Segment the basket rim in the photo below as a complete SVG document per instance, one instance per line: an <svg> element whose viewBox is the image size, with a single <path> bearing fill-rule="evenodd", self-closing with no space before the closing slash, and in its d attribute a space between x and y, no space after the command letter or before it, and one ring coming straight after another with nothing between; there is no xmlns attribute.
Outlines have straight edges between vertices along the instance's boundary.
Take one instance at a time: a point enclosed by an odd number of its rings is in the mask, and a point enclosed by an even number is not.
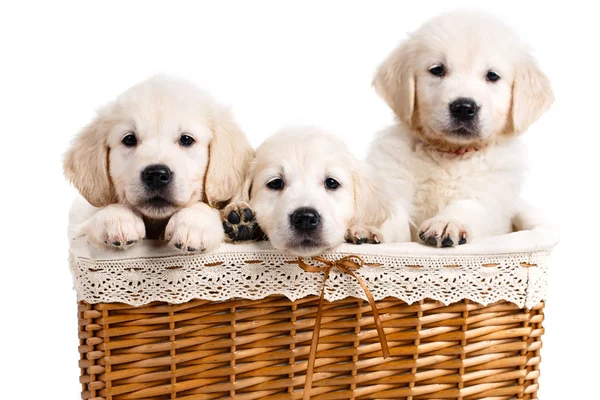
<svg viewBox="0 0 600 400"><path fill-rule="evenodd" d="M530 253L547 252L552 251L559 239L556 231L546 227L538 227L531 230L514 232L509 234L487 237L468 244L451 248L436 248L412 242L400 243L385 243L374 245L364 244L360 246L344 243L322 254L341 255L355 254L360 255L403 256L427 256L434 257L477 256L486 255L493 256ZM71 240L70 247L70 254L76 257L99 261L104 260L124 260L156 258L174 256L182 256L181 252L168 247L163 241L153 240L145 240L125 252L108 248L102 248L90 245L84 237L78 237ZM238 244L223 243L217 251L209 254L233 254L246 253L269 254L285 254L271 246L269 242L255 242ZM196 255L186 255L186 257L205 257L204 253Z"/></svg>

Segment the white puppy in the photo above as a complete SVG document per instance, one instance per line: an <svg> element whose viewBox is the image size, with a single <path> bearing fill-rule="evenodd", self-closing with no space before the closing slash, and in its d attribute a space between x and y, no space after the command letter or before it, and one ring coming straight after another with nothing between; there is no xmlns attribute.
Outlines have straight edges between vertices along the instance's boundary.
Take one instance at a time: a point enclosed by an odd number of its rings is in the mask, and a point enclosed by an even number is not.
<svg viewBox="0 0 600 400"><path fill-rule="evenodd" d="M389 240L400 241L408 239L407 229L398 229L402 224L407 228L406 212L412 221L412 239L419 238L427 244L442 247L464 244L474 238L506 233L512 230L511 222L517 211L520 186L526 157L516 136L542 115L553 102L553 96L548 79L539 69L528 50L508 27L494 19L476 14L453 13L440 16L426 23L395 49L379 68L374 79L374 87L396 114L399 123L378 134L368 156L369 162L388 175L384 181L398 199L398 215L385 223L384 234Z"/></svg>
<svg viewBox="0 0 600 400"><path fill-rule="evenodd" d="M356 243L378 243L383 240L379 230L380 225L389 215L390 205L387 197L375 184L366 166L353 157L341 140L312 128L284 130L270 137L258 148L245 185L245 189L239 200L247 201L254 212L259 226L269 239L274 247L295 255L306 256L314 255L339 244L345 240ZM254 216L245 203L232 204L224 210L229 219L225 223L225 230L233 240L247 240L254 229L252 224Z"/></svg>
<svg viewBox="0 0 600 400"><path fill-rule="evenodd" d="M92 242L123 250L144 238L164 238L172 246L186 252L214 251L224 239L219 212L210 206L223 206L241 187L252 153L249 143L227 109L220 106L209 96L186 81L162 76L155 76L131 88L100 110L96 118L77 135L64 159L64 174L95 209L88 205L87 218L75 228L74 235L85 235Z"/></svg>

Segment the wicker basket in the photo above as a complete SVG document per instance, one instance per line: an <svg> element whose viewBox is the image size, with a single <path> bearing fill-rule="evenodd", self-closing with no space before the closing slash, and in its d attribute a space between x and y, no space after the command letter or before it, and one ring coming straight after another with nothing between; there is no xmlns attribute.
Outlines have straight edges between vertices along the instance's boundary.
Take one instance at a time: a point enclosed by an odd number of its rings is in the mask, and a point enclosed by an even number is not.
<svg viewBox="0 0 600 400"><path fill-rule="evenodd" d="M197 300L178 305L161 303L140 307L104 303L93 305L81 302L79 308L82 398L87 399L292 399L301 399L318 300L315 296L293 302L279 296L262 300L214 302ZM349 299L326 304L323 320L311 395L316 399L537 399L543 312L543 302L529 310L505 302L484 306L466 301L447 306L435 301L422 301L412 306L393 298L376 302L383 316L391 357L383 360L370 309L364 300Z"/></svg>
<svg viewBox="0 0 600 400"><path fill-rule="evenodd" d="M320 297L318 291L310 295L286 296L271 293L261 298L217 301L213 298L199 300L179 296L181 282L194 278L186 287L196 287L202 280L195 275L210 268L243 268L248 273L256 268L278 269L283 259L292 262L292 258L261 247L234 249L232 245L213 255L183 257L165 253L143 258L144 246L125 260L87 250L71 252L71 265L79 300L79 327L82 398L95 400L160 399L323 399L537 399L546 271L552 242L532 250L467 256L456 252L413 255L416 248L361 246L361 255L369 260L384 249L394 271L403 276L416 268L423 277L427 271L447 271L457 292L493 275L511 275L512 280L500 301L494 294L500 290L490 278L468 299L442 303L451 295L442 275L439 282L431 284L434 299L423 298L410 304L399 296L385 296L384 285L361 274L377 298L376 305L391 355L384 359L372 309L355 282L357 296L336 298L336 294L354 280L345 274L332 274L324 296L335 301L324 300L317 348L309 394L304 389ZM170 287L177 301L153 301L162 298L161 290L148 293L158 280ZM235 289L236 283L222 281L217 277L207 284L217 293ZM308 276L300 287L310 286L307 282L322 282L322 275L299 271L297 276ZM324 257L334 259L356 251L356 246L349 245ZM180 275L169 282L150 275L175 271ZM129 284L121 283L116 291L114 282L130 279ZM439 299L437 289L449 294ZM147 274L132 279L129 274Z"/></svg>

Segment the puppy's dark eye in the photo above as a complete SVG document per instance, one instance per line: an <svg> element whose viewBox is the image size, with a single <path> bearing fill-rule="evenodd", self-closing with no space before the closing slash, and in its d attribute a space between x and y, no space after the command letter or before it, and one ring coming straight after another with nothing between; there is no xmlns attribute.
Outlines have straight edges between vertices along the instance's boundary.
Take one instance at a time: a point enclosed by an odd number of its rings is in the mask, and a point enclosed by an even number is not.
<svg viewBox="0 0 600 400"><path fill-rule="evenodd" d="M182 134L179 140L180 145L184 147L188 147L194 144L195 140L194 138L186 134Z"/></svg>
<svg viewBox="0 0 600 400"><path fill-rule="evenodd" d="M337 189L340 185L340 183L336 180L332 178L327 178L325 181L325 187L328 189L333 190Z"/></svg>
<svg viewBox="0 0 600 400"><path fill-rule="evenodd" d="M486 80L490 82L495 82L499 80L500 80L501 77L496 72L492 71L488 71L488 72L486 75Z"/></svg>
<svg viewBox="0 0 600 400"><path fill-rule="evenodd" d="M137 145L137 139L134 133L128 133L123 137L122 142L126 147L133 147Z"/></svg>
<svg viewBox="0 0 600 400"><path fill-rule="evenodd" d="M445 66L442 64L439 65L435 65L430 68L429 71L432 75L439 77L443 77L446 73Z"/></svg>
<svg viewBox="0 0 600 400"><path fill-rule="evenodd" d="M275 179L267 183L267 187L273 190L282 190L284 187L284 183L282 179Z"/></svg>

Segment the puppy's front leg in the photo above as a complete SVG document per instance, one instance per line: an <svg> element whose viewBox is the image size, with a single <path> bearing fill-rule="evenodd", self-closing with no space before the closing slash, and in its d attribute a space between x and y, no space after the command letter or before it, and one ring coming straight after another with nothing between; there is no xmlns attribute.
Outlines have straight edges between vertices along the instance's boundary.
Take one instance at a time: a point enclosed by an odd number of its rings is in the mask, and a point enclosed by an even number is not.
<svg viewBox="0 0 600 400"><path fill-rule="evenodd" d="M85 235L88 240L93 243L100 246L104 245L111 248L122 249L128 248L144 238L146 233L144 222L141 216L125 205L117 204L112 204L96 210L77 230L77 235Z"/></svg>
<svg viewBox="0 0 600 400"><path fill-rule="evenodd" d="M395 243L410 242L411 240L410 226L412 225L408 210L404 201L397 201L394 205L394 210L389 217L383 224L381 228L385 243Z"/></svg>
<svg viewBox="0 0 600 400"><path fill-rule="evenodd" d="M165 237L169 245L185 252L193 253L196 252L211 252L217 250L223 240L223 230L219 216L219 211L210 207L204 203L198 203L182 209L173 215L170 219L165 230Z"/></svg>
<svg viewBox="0 0 600 400"><path fill-rule="evenodd" d="M503 207L490 205L486 206L478 200L464 199L452 202L434 217L423 222L420 227L418 236L426 244L438 247L452 247L470 242L476 237L480 237L510 232L510 216L501 214Z"/></svg>

